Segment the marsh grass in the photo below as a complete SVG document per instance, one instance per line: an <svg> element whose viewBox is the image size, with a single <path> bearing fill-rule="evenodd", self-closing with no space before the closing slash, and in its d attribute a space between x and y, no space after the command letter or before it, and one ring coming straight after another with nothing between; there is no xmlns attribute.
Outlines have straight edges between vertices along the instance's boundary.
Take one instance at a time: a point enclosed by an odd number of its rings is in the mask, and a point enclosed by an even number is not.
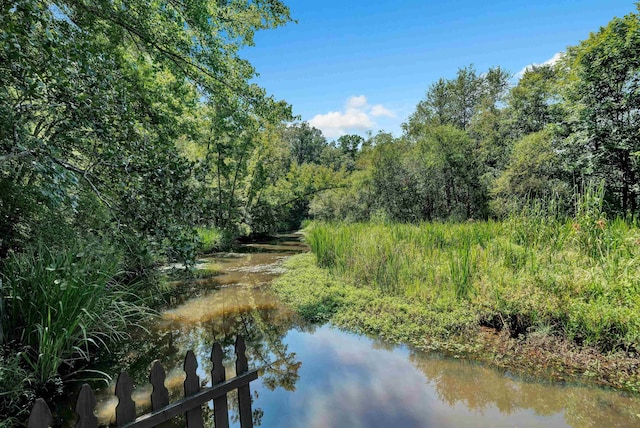
<svg viewBox="0 0 640 428"><path fill-rule="evenodd" d="M564 219L539 206L500 221L454 223L391 224L371 223L364 224L314 223L307 228L306 238L320 266L330 269L333 274L361 287L371 288L385 294L406 296L430 306L455 308L471 307L476 315L469 328L480 325L511 329L512 335L533 333L541 324L555 335L582 344L595 346L603 351L622 350L637 351L640 347L640 229L632 223L621 219L608 220L602 210L602 192L598 188L588 191L578 200L575 217Z"/></svg>
<svg viewBox="0 0 640 428"><path fill-rule="evenodd" d="M124 338L127 324L134 323L148 311L135 302L139 299L122 285L113 280L118 276L120 261L117 254L110 249L91 244L72 244L68 246L54 248L43 245L35 246L19 254L12 254L3 261L2 272L5 313L3 323L6 339L20 344L27 350L20 354L35 382L44 384L62 374L71 375L82 367L81 360L88 360L92 350L99 346L104 349L112 342Z"/></svg>
<svg viewBox="0 0 640 428"><path fill-rule="evenodd" d="M214 227L200 227L196 229L199 242L199 250L204 253L210 253L215 251L219 249L223 243L224 239L224 233L220 230Z"/></svg>

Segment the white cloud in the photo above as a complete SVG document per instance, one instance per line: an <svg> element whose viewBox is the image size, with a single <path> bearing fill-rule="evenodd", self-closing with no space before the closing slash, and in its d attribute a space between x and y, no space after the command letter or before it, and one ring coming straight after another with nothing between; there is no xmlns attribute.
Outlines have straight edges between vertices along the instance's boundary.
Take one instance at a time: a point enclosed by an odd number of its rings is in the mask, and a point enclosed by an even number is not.
<svg viewBox="0 0 640 428"><path fill-rule="evenodd" d="M359 95L361 96L353 96L348 99L346 104L346 108L349 109L355 109L359 108L364 107L367 105L367 98L363 95Z"/></svg>
<svg viewBox="0 0 640 428"><path fill-rule="evenodd" d="M521 69L515 76L518 80L519 79L523 76L526 71L531 69L535 66L548 65L553 65L557 63L564 55L564 53L563 52L559 52L555 54L552 57L545 61L541 64L537 63L533 63L526 66Z"/></svg>
<svg viewBox="0 0 640 428"><path fill-rule="evenodd" d="M392 118L396 117L395 113L394 113L386 108L382 105L381 104L377 104L372 107L370 113L373 117L377 117L384 116Z"/></svg>
<svg viewBox="0 0 640 428"><path fill-rule="evenodd" d="M351 129L364 130L371 128L374 124L365 112L355 109L350 109L344 112L330 112L326 114L319 114L315 116L309 121L310 125L321 130L326 137L333 138L347 134L347 130Z"/></svg>
<svg viewBox="0 0 640 428"><path fill-rule="evenodd" d="M332 111L325 114L316 114L309 122L310 125L321 130L327 138L335 138L353 132L362 131L373 128L377 125L371 118L384 116L394 118L395 114L381 104L377 104L373 106L369 106L367 98L363 95L349 97L345 104L343 111Z"/></svg>

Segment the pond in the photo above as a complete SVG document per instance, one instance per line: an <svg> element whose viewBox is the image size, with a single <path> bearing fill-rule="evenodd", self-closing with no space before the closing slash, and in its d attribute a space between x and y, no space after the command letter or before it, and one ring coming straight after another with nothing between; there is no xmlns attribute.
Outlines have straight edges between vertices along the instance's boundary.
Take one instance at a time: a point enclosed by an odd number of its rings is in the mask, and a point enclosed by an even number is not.
<svg viewBox="0 0 640 428"><path fill-rule="evenodd" d="M134 397L139 411L149 408L150 385L146 382L151 361L158 358L167 370L167 386L174 400L180 397L184 378L182 364L187 350L193 350L198 360L198 374L203 382L209 382L211 345L218 340L225 349L227 378L234 376L233 343L238 333L246 338L249 365L260 369L260 379L251 383L255 426L270 427L533 427L619 427L640 426L640 397L598 388L536 381L521 378L474 363L425 353L403 346L395 346L383 341L341 331L329 325L311 325L300 320L292 310L279 302L269 288L270 281L282 272L282 262L291 255L306 250L297 234L279 236L270 241L244 244L239 252L213 255L202 261L201 266L215 267L221 273L211 278L180 285L190 290L189 297L179 299L119 353L116 362L98 368L114 375L123 369L128 370L137 387ZM97 391L99 420L103 425L112 421L117 400L113 396L114 383ZM229 397L232 426L238 426L236 397ZM177 420L168 426L184 426L183 421Z"/></svg>

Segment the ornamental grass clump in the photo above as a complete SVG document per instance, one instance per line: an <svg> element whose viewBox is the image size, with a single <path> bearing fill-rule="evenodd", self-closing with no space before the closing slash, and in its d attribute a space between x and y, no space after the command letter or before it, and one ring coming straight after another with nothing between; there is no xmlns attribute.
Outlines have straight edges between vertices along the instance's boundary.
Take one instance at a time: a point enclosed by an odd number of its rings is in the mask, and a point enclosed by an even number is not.
<svg viewBox="0 0 640 428"><path fill-rule="evenodd" d="M135 303L136 297L114 279L119 275L120 258L112 249L93 244L73 244L56 247L36 245L18 254L10 254L2 263L1 275L3 281L2 296L5 316L2 320L5 341L20 345L13 348L24 349L19 355L36 383L44 384L62 374L70 376L82 368L81 361L88 360L92 352L99 347L104 349L111 343L125 337L127 324L133 323L146 313L144 307Z"/></svg>

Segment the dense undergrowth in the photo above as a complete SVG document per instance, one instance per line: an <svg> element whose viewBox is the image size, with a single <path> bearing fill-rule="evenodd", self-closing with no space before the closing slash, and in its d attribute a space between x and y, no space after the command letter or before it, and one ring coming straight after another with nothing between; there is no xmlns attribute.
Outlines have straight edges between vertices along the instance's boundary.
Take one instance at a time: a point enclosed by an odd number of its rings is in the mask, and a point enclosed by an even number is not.
<svg viewBox="0 0 640 428"><path fill-rule="evenodd" d="M162 286L171 276L164 281L152 267L163 259L146 253L136 251L137 264L148 267L141 271L128 271L126 266L131 264L124 251L95 240L86 239L82 242L67 237L52 245L35 243L18 252L11 252L0 262L0 414L9 425L27 416L33 400L38 397L53 398L63 393L64 380L98 378L107 376L85 370L87 364L98 351L105 352L126 337L130 328L153 313L152 308L162 304L173 288ZM215 228L199 228L198 233L198 251L207 253L229 246L234 235Z"/></svg>
<svg viewBox="0 0 640 428"><path fill-rule="evenodd" d="M296 257L290 264L290 272L276 282L275 289L307 318L322 321L330 320L338 325L431 349L468 353L487 353L487 346L512 347L510 357L520 365L534 367L539 356L530 358L514 348L529 349L532 355L541 349L546 361L555 361L565 373L595 376L599 383L638 391L638 353L640 346L640 228L633 222L620 219L608 220L602 211L601 194L591 191L580 200L574 218L563 218L553 214L553 209L534 207L501 221L405 224L365 223L313 223L306 228L306 239L315 255ZM499 346L486 335L489 330L505 340Z"/></svg>
<svg viewBox="0 0 640 428"><path fill-rule="evenodd" d="M515 335L541 329L582 344L595 346L604 351L621 349L634 352L640 349L640 241L640 228L622 220L607 221L604 216L584 214L567 221L528 213L505 221L471 222L459 224L427 223L416 225L392 224L315 224L308 230L307 239L317 257L319 265L352 282L373 288L390 295L401 295L416 299L432 307L453 310L462 306L473 308L477 323L500 328L506 325Z"/></svg>
<svg viewBox="0 0 640 428"><path fill-rule="evenodd" d="M2 261L0 279L2 283L0 302L0 413L10 424L14 417L23 418L36 397L52 398L61 394L64 379L91 378L103 375L85 370L87 363L98 349L105 350L126 336L127 329L150 314L149 306L159 297L148 281L129 282L128 275L122 270L123 256L114 249L94 242L82 243L70 243L54 246L34 245L19 253L12 253Z"/></svg>

